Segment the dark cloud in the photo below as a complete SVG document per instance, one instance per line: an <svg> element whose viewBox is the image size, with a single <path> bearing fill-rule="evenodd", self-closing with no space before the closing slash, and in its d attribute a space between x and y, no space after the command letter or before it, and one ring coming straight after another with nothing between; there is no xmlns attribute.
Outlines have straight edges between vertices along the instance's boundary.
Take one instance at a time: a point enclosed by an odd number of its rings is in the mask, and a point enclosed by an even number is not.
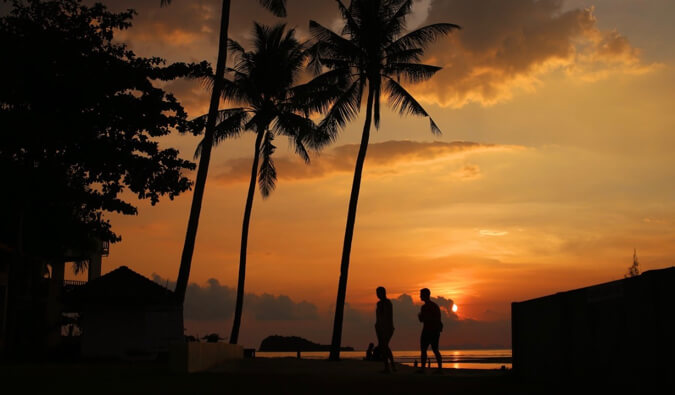
<svg viewBox="0 0 675 395"><path fill-rule="evenodd" d="M204 82L198 79L177 79L166 84L164 88L167 91L171 92L180 102L190 117L195 117L204 114L208 112L208 106L210 98L210 92L205 87Z"/></svg>
<svg viewBox="0 0 675 395"><path fill-rule="evenodd" d="M249 293L245 296L242 335L244 344L257 346L264 337L276 334L288 336L300 336L325 344L329 343L332 327L334 307L320 313L315 304L306 301L296 302L284 295L258 294ZM216 332L227 338L233 314L236 294L235 289L221 284L215 279L210 279L203 285L190 283L187 290L185 304L185 316L188 333L199 334ZM452 312L453 300L446 298L432 296L432 300L440 306L444 328L441 338L441 344L445 346L470 345L478 346L499 345L508 346L510 342L510 325L508 320L502 319L490 322L462 319ZM420 304L414 302L412 295L403 294L391 299L393 305L395 333L391 345L397 349L414 349L418 348L421 325L417 317L420 310ZM369 342L375 341L374 322L375 316L373 303L373 311L361 311L346 303L344 313L343 344L365 349ZM173 289L174 284L153 273L152 280Z"/></svg>
<svg viewBox="0 0 675 395"><path fill-rule="evenodd" d="M459 154L484 150L503 150L511 147L471 142L441 142L387 141L380 143L373 143L369 145L367 164L368 169L384 169L389 174L397 172L396 164L431 160L448 157ZM279 179L291 180L320 178L339 173L352 173L358 150L358 144L349 144L336 147L313 158L310 167L299 159L288 157L274 158ZM251 158L234 158L226 161L218 166L222 169L215 177L222 183L228 183L247 181L250 176ZM476 178L479 174L481 169L474 165L469 165L456 175L461 178Z"/></svg>
<svg viewBox="0 0 675 395"><path fill-rule="evenodd" d="M252 294L245 296L248 298L245 303L245 307L251 309L256 320L299 320L318 319L317 309L314 304L304 301L297 303L291 300L288 296L282 295L276 296L266 293L259 296Z"/></svg>
<svg viewBox="0 0 675 395"><path fill-rule="evenodd" d="M194 283L190 283L187 290L184 309L186 320L207 321L213 320L218 321L229 319L233 316L236 297L236 289L220 284L217 279L209 279L204 286ZM247 293L244 299L244 307L247 314L259 321L281 321L314 320L318 318L317 307L313 304L305 301L295 302L285 295L275 296L267 293L259 294ZM152 280L160 284L167 285L171 290L175 285L153 273Z"/></svg>
<svg viewBox="0 0 675 395"><path fill-rule="evenodd" d="M106 3L110 9L117 12L132 8L137 12L131 28L116 33L116 39L127 43L139 56L159 56L171 62L208 60L215 68L220 25L221 0L173 0L169 6L160 7L160 0L118 0ZM260 6L258 0L232 0L231 5L229 31L229 38L237 40L247 47L254 20L264 24L286 23L289 27L297 28L299 39L310 39L308 28L309 17L330 26L338 15L335 3L330 1L293 0L288 2L288 18L277 18ZM189 80L178 80L167 84L166 89L176 95L191 116L198 116L207 112L210 92L202 86L199 81Z"/></svg>
<svg viewBox="0 0 675 395"><path fill-rule="evenodd" d="M593 8L563 9L563 0L418 0L409 21L409 27L438 22L453 22L462 26L462 30L451 34L448 39L441 39L428 50L426 61L444 67L432 80L411 88L422 100L458 107L470 102L489 104L509 99L518 90L533 90L539 82L538 77L552 70L563 70L582 79L596 79L605 77L612 72L640 73L650 70L652 66L641 64L639 50L631 45L627 37L615 30L600 30ZM159 55L172 61L207 60L215 63L220 17L221 0L175 0L169 7L159 7L159 0L118 0L108 5L115 10L134 8L138 12L132 28L119 34L118 38L127 42L142 55ZM229 35L246 46L253 20L267 24L284 23L297 28L299 37L309 39L308 20L313 19L330 28L338 29L341 21L334 1L288 0L288 18L276 18L253 0L233 0L231 8Z"/></svg>
<svg viewBox="0 0 675 395"><path fill-rule="evenodd" d="M160 7L160 0L117 0L107 5L116 11L132 8L139 14L134 18L134 26L124 38L134 46L143 47L143 43L153 42L160 46L187 49L209 45L215 48L218 41L222 0L173 0L170 6ZM228 35L235 40L245 40L251 29L254 20L264 24L286 23L290 27L297 28L301 36L308 38L308 26L310 17L329 26L338 15L335 3L330 1L300 0L292 0L287 3L288 18L277 18L264 8L255 0L233 0L231 4ZM215 57L215 53L206 55Z"/></svg>
<svg viewBox="0 0 675 395"><path fill-rule="evenodd" d="M563 68L571 73L577 73L583 78L596 78L609 70L636 72L644 71L647 66L640 65L638 50L631 46L627 38L616 31L603 31L598 28L593 8L564 10L562 0L434 0L426 23L451 22L462 25L462 30L454 33L447 39L434 44L427 53L429 62L444 67L433 79L415 89L418 94L429 100L458 107L472 101L488 104L508 99L516 89L531 89L537 84L537 76L549 70Z"/></svg>

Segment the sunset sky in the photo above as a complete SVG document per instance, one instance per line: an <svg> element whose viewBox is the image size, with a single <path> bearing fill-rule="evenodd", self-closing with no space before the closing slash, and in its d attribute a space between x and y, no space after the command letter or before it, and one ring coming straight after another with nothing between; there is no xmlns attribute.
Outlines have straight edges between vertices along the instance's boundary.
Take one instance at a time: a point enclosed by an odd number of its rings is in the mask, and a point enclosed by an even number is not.
<svg viewBox="0 0 675 395"><path fill-rule="evenodd" d="M397 331L392 341L393 348L413 348L417 344L419 289L425 287L458 305L457 315L447 313L441 345L474 344L509 344L510 302L622 278L636 248L642 270L670 267L675 261L675 129L675 44L675 2L668 0L417 0L408 28L441 21L462 25L462 29L428 49L425 62L444 67L430 82L411 88L443 131L442 137L430 135L425 118L404 118L384 109L380 129L373 133L365 167L351 257L344 344L361 348L374 339L375 287L383 285L395 301ZM300 335L320 343L329 343L350 186L363 120L360 116L342 133L336 143L313 157L311 166L305 166L281 140L276 155L279 179L276 191L266 201L256 194L250 231L245 308L241 340L247 346L255 346L269 334ZM242 215L253 150L253 134L218 145L212 158L186 303L187 333L229 332L233 312ZM174 0L170 7L159 8L159 0L107 2L112 10L137 9L133 28L116 35L139 55L164 57L169 61L209 61L215 64L220 0ZM154 207L141 202L138 217L111 216L114 230L124 237L103 261L103 273L125 265L164 284L176 280L192 193L185 193L174 201L164 200ZM308 38L309 18L335 29L340 25L334 0L288 0L288 19L279 20L251 0L232 0L230 35L248 48L247 38L253 21L294 25L302 38ZM207 112L209 93L198 81L177 81L168 85L193 117ZM175 135L163 140L164 145L177 147L185 157L191 158L199 138Z"/></svg>

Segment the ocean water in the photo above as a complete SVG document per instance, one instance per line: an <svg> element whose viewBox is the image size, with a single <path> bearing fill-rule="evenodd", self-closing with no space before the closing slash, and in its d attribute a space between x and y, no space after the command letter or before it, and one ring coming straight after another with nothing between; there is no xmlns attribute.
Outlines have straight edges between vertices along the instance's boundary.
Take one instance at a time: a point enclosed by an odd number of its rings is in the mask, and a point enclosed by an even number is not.
<svg viewBox="0 0 675 395"><path fill-rule="evenodd" d="M507 369L511 369L512 365L511 361L512 355L511 349L493 349L489 350L441 350L444 368L465 369L499 369L503 366ZM420 362L420 350L394 350L393 352L395 361L406 365L413 366L415 361ZM297 352L256 352L256 356L272 358L279 357L297 357ZM363 359L365 356L365 351L341 351L341 358L346 359ZM329 352L301 352L301 358L308 359L327 359ZM428 355L432 361L431 367L436 367L436 361L430 349Z"/></svg>

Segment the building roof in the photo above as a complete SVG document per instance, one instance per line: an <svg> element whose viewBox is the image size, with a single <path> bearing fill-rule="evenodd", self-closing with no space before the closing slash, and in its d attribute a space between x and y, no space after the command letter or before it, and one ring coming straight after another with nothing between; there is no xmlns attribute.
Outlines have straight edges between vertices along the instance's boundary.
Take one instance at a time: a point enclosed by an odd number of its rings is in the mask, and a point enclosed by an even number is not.
<svg viewBox="0 0 675 395"><path fill-rule="evenodd" d="M612 299L623 297L624 293L624 287L634 285L637 283L649 284L648 288L654 288L661 284L665 284L663 289L671 288L675 280L675 266L670 268L657 269L646 271L639 275L634 277L630 277L608 282L571 290L561 292L519 302L512 302L516 305L522 305L532 303L539 303L553 298L568 297L571 295L582 295L590 302Z"/></svg>
<svg viewBox="0 0 675 395"><path fill-rule="evenodd" d="M152 305L178 305L174 292L137 273L125 266L122 266L71 291L67 294L67 301L76 306L104 305L111 306L135 306L140 307Z"/></svg>

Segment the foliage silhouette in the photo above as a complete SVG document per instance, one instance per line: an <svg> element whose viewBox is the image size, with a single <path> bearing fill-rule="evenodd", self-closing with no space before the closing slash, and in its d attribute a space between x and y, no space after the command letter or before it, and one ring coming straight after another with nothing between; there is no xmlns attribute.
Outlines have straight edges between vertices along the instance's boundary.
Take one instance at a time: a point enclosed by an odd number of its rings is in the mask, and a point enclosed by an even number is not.
<svg viewBox="0 0 675 395"><path fill-rule="evenodd" d="M205 340L208 343L217 343L221 340L225 340L216 333L212 333L202 337L201 339Z"/></svg>
<svg viewBox="0 0 675 395"><path fill-rule="evenodd" d="M242 106L220 111L213 143L218 144L225 139L238 136L245 131L253 131L256 135L251 176L243 219L236 306L230 343L237 344L241 320L244 292L248 233L256 182L257 180L263 198L267 198L276 186L276 171L272 157L276 148L273 142L278 135L286 136L298 155L306 162L310 161L308 149L318 149L328 142L313 121L307 117L305 102L296 91L295 83L306 61L305 45L296 40L294 29L286 30L284 25L269 27L255 23L253 31L254 50L248 52L237 42L230 40L229 47L235 59L235 67L227 69L232 78L224 80L223 99ZM197 150L196 155L203 154L204 139Z"/></svg>
<svg viewBox="0 0 675 395"><path fill-rule="evenodd" d="M313 111L327 112L319 127L332 137L360 112L363 93L367 92L365 123L356 163L349 205L342 256L330 357L331 361L339 359L345 298L351 247L363 166L369 141L371 122L378 128L380 120L380 98L385 93L388 98L388 104L402 115L428 116L432 133L439 134L440 130L428 113L410 93L400 84L401 79L411 83L424 81L432 77L441 68L420 63L425 47L430 43L460 27L449 23L432 24L404 34L406 17L410 14L413 0L354 0L346 7L342 1L337 0L344 24L340 35L314 21L310 21L310 29L316 41L309 51L312 55L311 65L316 73L329 69L307 84L306 89L313 92L309 103Z"/></svg>
<svg viewBox="0 0 675 395"><path fill-rule="evenodd" d="M624 276L626 278L636 277L640 275L639 263L637 255L636 249L634 249L633 259L633 263L632 264L629 268L627 272Z"/></svg>
<svg viewBox="0 0 675 395"><path fill-rule="evenodd" d="M138 57L124 45L114 40L114 32L130 27L134 10L114 14L100 4L89 6L78 0L40 1L12 1L10 12L0 18L0 45L6 55L0 63L0 127L2 134L0 161L5 187L0 195L0 243L4 249L12 252L8 293L8 344L19 350L23 341L30 347L41 343L30 341L30 332L45 336L44 308L43 275L46 263L62 263L67 260L85 262L101 241L117 242L121 237L114 233L104 214L111 212L134 216L138 209L129 198L148 199L154 205L165 195L171 199L190 188L191 183L184 173L195 168L191 162L180 158L176 149L160 147L157 140L175 130L185 132L191 129L184 109L174 97L154 85L158 81L170 81L180 77L200 77L211 73L207 64L165 63L163 59Z"/></svg>
<svg viewBox="0 0 675 395"><path fill-rule="evenodd" d="M54 2L32 1L14 1L12 11L0 20L0 45L9 56L1 62L0 120L3 144L0 148L0 161L8 188L2 193L2 241L15 246L18 232L22 233L22 249L45 258L59 258L68 250L87 250L92 238L114 242L121 238L113 232L103 214L110 211L133 216L138 210L122 193L127 189L140 199L149 199L154 206L164 194L172 199L192 185L183 172L194 169L193 163L179 158L177 149L160 148L155 138L169 134L173 129L188 131L190 126L182 106L173 96L154 86L153 81L168 81L181 77L200 77L208 73L208 64L167 64L161 58L139 58L124 45L113 41L114 30L129 28L134 12L110 13L101 3L88 7L75 0L62 0Z"/></svg>

